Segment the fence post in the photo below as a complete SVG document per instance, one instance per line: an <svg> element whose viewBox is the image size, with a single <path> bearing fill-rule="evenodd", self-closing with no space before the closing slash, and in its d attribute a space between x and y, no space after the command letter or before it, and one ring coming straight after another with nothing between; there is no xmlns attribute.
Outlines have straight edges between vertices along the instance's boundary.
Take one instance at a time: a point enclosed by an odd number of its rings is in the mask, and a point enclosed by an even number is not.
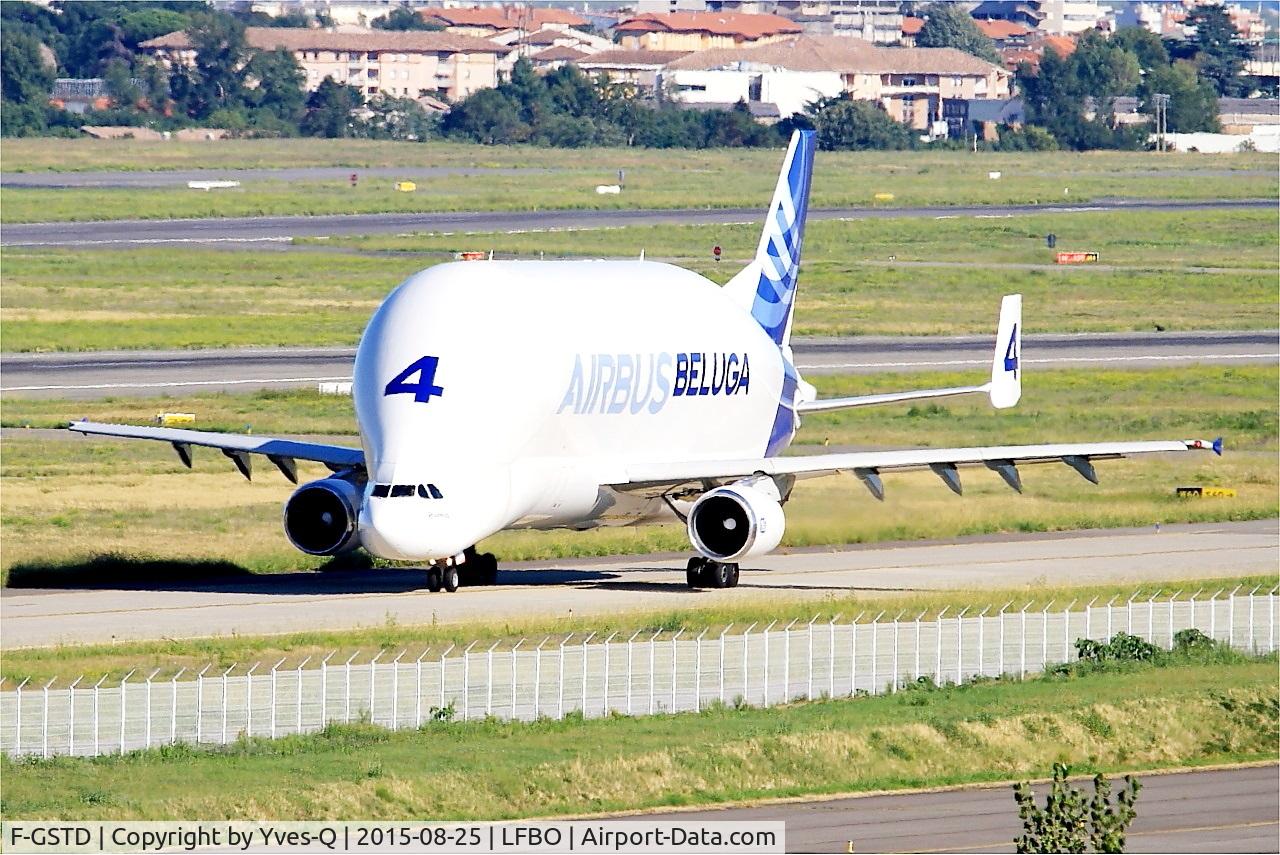
<svg viewBox="0 0 1280 855"><path fill-rule="evenodd" d="M283 658L271 667L270 682L270 694L269 698L270 708L270 736L273 740L276 736L277 714L277 673L279 666L286 660Z"/></svg>
<svg viewBox="0 0 1280 855"><path fill-rule="evenodd" d="M726 651L725 636L734 624L732 623L723 629L719 636L719 653L718 668L719 672L718 681L718 699L721 704L724 704L725 679L725 659Z"/></svg>
<svg viewBox="0 0 1280 855"><path fill-rule="evenodd" d="M1025 678L1026 672L1026 643L1027 639L1026 626L1026 611L1034 601L1030 601L1020 610L1020 678Z"/></svg>
<svg viewBox="0 0 1280 855"><path fill-rule="evenodd" d="M1220 589L1212 595L1210 599L1210 630L1209 637L1216 642L1216 597L1222 593Z"/></svg>
<svg viewBox="0 0 1280 855"><path fill-rule="evenodd" d="M439 705L438 709L443 711L446 707L446 673L445 668L446 656L455 648L456 644L450 644L450 646L441 653L439 662L440 680Z"/></svg>
<svg viewBox="0 0 1280 855"><path fill-rule="evenodd" d="M470 685L469 677L470 667L470 651L478 641L472 641L464 650L462 654L463 662L463 721L469 720L469 707Z"/></svg>
<svg viewBox="0 0 1280 855"><path fill-rule="evenodd" d="M121 680L119 697L120 719L120 737L119 754L125 753L125 744L126 734L125 730L126 714L126 692L127 680L135 673L136 669L129 671Z"/></svg>
<svg viewBox="0 0 1280 855"><path fill-rule="evenodd" d="M998 651L998 671L996 676L1003 677L1005 673L1005 611L1013 601L1009 601L1001 607L999 614Z"/></svg>
<svg viewBox="0 0 1280 855"><path fill-rule="evenodd" d="M296 697L295 720L295 733L302 734L302 720L303 668L309 661L313 657L309 655L296 666Z"/></svg>
<svg viewBox="0 0 1280 855"><path fill-rule="evenodd" d="M963 622L964 616L971 608L967 606L956 617L957 662L956 667L956 686L962 685L963 679L963 673L962 669L963 659L962 651L963 633Z"/></svg>
<svg viewBox="0 0 1280 855"><path fill-rule="evenodd" d="M102 684L106 679L108 675L104 674L102 678L93 686L93 702L92 706L93 714L93 729L94 735L93 746L93 756L100 756L99 727L99 691ZM20 728L20 716L18 723Z"/></svg>
<svg viewBox="0 0 1280 855"><path fill-rule="evenodd" d="M375 708L376 710L376 665L385 653L386 649L382 649L370 660L369 667L369 682L368 705L367 710L370 724L376 723Z"/></svg>
<svg viewBox="0 0 1280 855"><path fill-rule="evenodd" d="M819 616L816 613L807 626L807 658L808 662L806 671L807 675L806 699L811 701L813 698L813 669L814 665L813 648L813 626Z"/></svg>
<svg viewBox="0 0 1280 855"><path fill-rule="evenodd" d="M559 647L557 710L557 719L562 720L564 716L564 649L569 640L577 633L569 633L571 634L560 642Z"/></svg>
<svg viewBox="0 0 1280 855"><path fill-rule="evenodd" d="M1085 638L1092 638L1092 617L1091 613L1095 602L1099 598L1095 596L1086 606L1085 613L1085 623L1086 621L1085 634ZM1172 607L1169 614L1172 616Z"/></svg>
<svg viewBox="0 0 1280 855"><path fill-rule="evenodd" d="M1113 604L1118 595L1113 595L1106 605L1107 611L1107 628L1105 641L1110 641L1112 637L1113 627Z"/></svg>
<svg viewBox="0 0 1280 855"><path fill-rule="evenodd" d="M864 611L858 614L851 622L851 684L850 697L856 696L856 649L858 622L865 613Z"/></svg>
<svg viewBox="0 0 1280 855"><path fill-rule="evenodd" d="M626 679L627 687L626 691L627 699L627 715L630 716L633 712L633 642L641 630L637 630L627 641L627 660Z"/></svg>
<svg viewBox="0 0 1280 855"><path fill-rule="evenodd" d="M223 673L221 680L222 684L221 699L222 704L221 725L221 733L220 744L226 744L227 740L228 712L228 677L231 671L236 667L236 662Z"/></svg>
<svg viewBox="0 0 1280 855"><path fill-rule="evenodd" d="M893 619L893 643L892 666L892 682L890 688L891 693L895 694L900 682L899 655L899 638L900 632L899 628L900 620L905 612L901 610L898 615Z"/></svg>
<svg viewBox="0 0 1280 855"><path fill-rule="evenodd" d="M326 727L328 723L327 708L327 672L329 660L336 654L336 650L333 650L322 659L321 664L320 718L320 726L322 730ZM419 683L418 688L420 689L421 670L419 665L419 673L418 671Z"/></svg>
<svg viewBox="0 0 1280 855"><path fill-rule="evenodd" d="M170 743L176 742L176 721L177 699L177 680L187 669L183 667L171 677L171 708L170 725L171 723Z"/></svg>
<svg viewBox="0 0 1280 855"><path fill-rule="evenodd" d="M1126 605L1126 633L1132 635L1133 612L1132 607L1133 601L1137 596L1141 589L1137 589L1129 598Z"/></svg>
<svg viewBox="0 0 1280 855"><path fill-rule="evenodd" d="M252 707L253 687L253 676L254 672L259 666L261 662L255 662L248 670L245 675L246 687L246 701L245 705L246 715L245 729L244 732L246 736L252 736L251 730L253 706Z"/></svg>
<svg viewBox="0 0 1280 855"><path fill-rule="evenodd" d="M1174 633L1174 611L1176 598L1181 595L1182 590L1180 589L1170 596L1168 603L1167 616L1169 643L1169 647L1172 651L1174 645L1173 641Z"/></svg>
<svg viewBox="0 0 1280 855"><path fill-rule="evenodd" d="M211 662L197 674L197 705L196 720L197 728L196 743L198 744L202 741L203 697L203 683L204 675L211 666Z"/></svg>
<svg viewBox="0 0 1280 855"><path fill-rule="evenodd" d="M17 706L15 728L16 728L15 741L15 755L21 754L22 716L23 707L22 700L23 689L30 679L29 677L20 682L15 691ZM96 692L95 695L95 757L97 753L96 734L96 721L97 715Z"/></svg>
<svg viewBox="0 0 1280 855"><path fill-rule="evenodd" d="M616 631L604 641L604 665L602 695L603 700L602 713L602 717L606 717L611 713L610 696L611 646L611 642L618 633Z"/></svg>
<svg viewBox="0 0 1280 855"><path fill-rule="evenodd" d="M770 640L770 634L772 627L778 622L775 620L768 625L764 631L764 652L762 706L767 707L769 700Z"/></svg>
<svg viewBox="0 0 1280 855"><path fill-rule="evenodd" d="M544 644L550 639L548 635L535 649L536 658L535 663L535 673L533 705L533 717L535 721L540 717L541 672L541 651Z"/></svg>
<svg viewBox="0 0 1280 855"><path fill-rule="evenodd" d="M1155 644L1154 627L1154 599L1159 595L1160 591L1158 590L1152 594L1147 603L1148 619L1148 641Z"/></svg>
<svg viewBox="0 0 1280 855"><path fill-rule="evenodd" d="M1042 609L1042 620L1041 624L1042 634L1042 670L1047 669L1048 663L1047 652L1048 648L1047 617L1048 612L1054 601L1053 599Z"/></svg>
<svg viewBox="0 0 1280 855"><path fill-rule="evenodd" d="M1064 608L1063 651L1063 663L1070 662L1070 609L1078 601L1074 599Z"/></svg>
<svg viewBox="0 0 1280 855"><path fill-rule="evenodd" d="M648 710L649 714L653 714L655 707L655 660L656 640L662 630L657 630L653 635L648 642L649 661L648 676L649 674L648 687L649 692L648 703Z"/></svg>
<svg viewBox="0 0 1280 855"><path fill-rule="evenodd" d="M829 622L829 648L828 652L829 664L829 674L828 699L834 699L835 695L835 639L834 635L836 621L842 616L836 613Z"/></svg>
<svg viewBox="0 0 1280 855"><path fill-rule="evenodd" d="M81 674L68 688L68 715L69 719L68 736L68 756L74 756L75 752L75 689L84 677ZM148 703L148 716L149 714L149 701Z"/></svg>
<svg viewBox="0 0 1280 855"><path fill-rule="evenodd" d="M399 685L399 663L407 650L403 649L391 663L392 667L392 684L391 703L392 707L391 724L391 728L394 730L398 729Z"/></svg>
<svg viewBox="0 0 1280 855"><path fill-rule="evenodd" d="M946 606L935 616L936 627L935 685L942 686L942 620L945 613L949 610L950 606Z"/></svg>
<svg viewBox="0 0 1280 855"><path fill-rule="evenodd" d="M978 676L985 676L985 618L988 612L994 606L990 604L977 616L978 622Z"/></svg>
<svg viewBox="0 0 1280 855"><path fill-rule="evenodd" d="M49 689L57 678L51 678L42 689L42 700L43 704L42 719L42 756L46 758L49 756L48 731L49 705ZM123 727L122 729L122 739L123 737Z"/></svg>
<svg viewBox="0 0 1280 855"><path fill-rule="evenodd" d="M493 691L493 652L500 642L494 642L486 653L486 682L487 686L486 695L486 719L492 715Z"/></svg>
<svg viewBox="0 0 1280 855"><path fill-rule="evenodd" d="M580 710L585 720L587 709L587 681L588 675L587 671L588 643L596 634L593 630L581 643L581 676L582 680L581 691L581 701Z"/></svg>
<svg viewBox="0 0 1280 855"><path fill-rule="evenodd" d="M351 719L351 664L358 653L352 653L344 664L344 723L350 723Z"/></svg>
<svg viewBox="0 0 1280 855"><path fill-rule="evenodd" d="M1274 588L1268 595L1268 618L1269 622L1268 639L1268 652L1272 652L1275 648L1276 644L1275 633L1275 602L1276 592Z"/></svg>
<svg viewBox="0 0 1280 855"><path fill-rule="evenodd" d="M152 728L151 713L151 692L152 682L155 676L159 673L160 669L158 667L145 678L145 696L146 718L144 726L144 746L149 749L152 743L151 732Z"/></svg>
<svg viewBox="0 0 1280 855"><path fill-rule="evenodd" d="M1250 652L1256 654L1257 648L1254 631L1255 627L1254 618L1255 595L1261 586L1257 586L1249 593L1248 634L1249 638Z"/></svg>
<svg viewBox="0 0 1280 855"><path fill-rule="evenodd" d="M921 675L921 658L920 654L921 640L921 621L927 610L921 612L914 621L914 657L913 680L918 682Z"/></svg>
<svg viewBox="0 0 1280 855"><path fill-rule="evenodd" d="M791 639L791 629L798 620L798 618L792 620L784 629L784 665L783 694L782 701L785 705L791 698L790 679Z"/></svg>
<svg viewBox="0 0 1280 855"><path fill-rule="evenodd" d="M871 694L875 695L879 693L878 654L878 622L885 612L883 611L875 617L871 623L872 636L871 641Z"/></svg>
<svg viewBox="0 0 1280 855"><path fill-rule="evenodd" d="M744 704L749 700L749 635L751 630L756 626L758 622L754 622L744 631L743 638L743 649L742 672L743 677L741 698L742 697Z"/></svg>
<svg viewBox="0 0 1280 855"><path fill-rule="evenodd" d="M517 652L519 647L524 643L525 639L521 638L512 648L510 652L511 673L510 676L510 689L511 705L510 720L514 721L517 720Z"/></svg>
<svg viewBox="0 0 1280 855"><path fill-rule="evenodd" d="M1231 592L1229 601L1228 628L1228 646L1234 650L1235 601L1236 596L1241 586L1237 585L1237 587ZM1172 634L1171 636L1171 647L1172 645Z"/></svg>
<svg viewBox="0 0 1280 855"><path fill-rule="evenodd" d="M702 640L708 630L704 628L703 632L694 640L696 645L695 652L694 677L694 712L700 712L701 667Z"/></svg>
<svg viewBox="0 0 1280 855"><path fill-rule="evenodd" d="M683 634L684 630L682 627L671 639L672 663L671 690L671 704L668 712L676 712L677 702L677 639Z"/></svg>

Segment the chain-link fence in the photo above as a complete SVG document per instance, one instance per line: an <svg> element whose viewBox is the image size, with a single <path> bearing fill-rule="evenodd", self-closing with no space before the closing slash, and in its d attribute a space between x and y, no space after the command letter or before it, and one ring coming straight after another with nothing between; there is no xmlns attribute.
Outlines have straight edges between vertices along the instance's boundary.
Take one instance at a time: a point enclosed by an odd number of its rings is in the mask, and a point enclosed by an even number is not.
<svg viewBox="0 0 1280 855"><path fill-rule="evenodd" d="M113 686L80 678L67 685L23 683L0 693L0 744L9 755L98 755L174 743L225 743L246 735L272 737L315 731L329 723L365 721L392 728L417 727L434 718L535 720L540 717L634 715L694 711L716 702L769 706L795 700L891 692L924 676L939 684L963 682L976 676L1025 675L1074 658L1076 638L1106 640L1123 631L1169 649L1177 632L1192 627L1243 652L1265 653L1277 650L1277 592L1227 592L1119 597L1105 603L1019 604L894 616L817 617L806 623L731 626L694 635L681 631L548 638L395 654L385 650L361 663L359 652L343 660L332 653L319 660L183 672L160 679L132 672Z"/></svg>

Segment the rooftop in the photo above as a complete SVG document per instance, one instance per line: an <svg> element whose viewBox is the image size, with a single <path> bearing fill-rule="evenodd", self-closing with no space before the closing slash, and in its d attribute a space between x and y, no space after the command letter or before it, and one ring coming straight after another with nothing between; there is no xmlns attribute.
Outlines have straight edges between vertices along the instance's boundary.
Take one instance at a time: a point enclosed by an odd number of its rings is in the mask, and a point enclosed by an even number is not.
<svg viewBox="0 0 1280 855"><path fill-rule="evenodd" d="M630 67L661 68L691 53L686 51L625 50L616 49L595 53L578 65L586 67L617 67L626 68Z"/></svg>
<svg viewBox="0 0 1280 855"><path fill-rule="evenodd" d="M421 10L422 17L429 19L436 19L450 26L489 27L499 31L514 28L538 29L549 23L583 27L589 23L586 19L566 9L533 7L522 4L505 6L461 8L426 8Z"/></svg>
<svg viewBox="0 0 1280 855"><path fill-rule="evenodd" d="M259 50L284 49L288 50L383 51L426 53L504 53L506 49L487 40L444 31L398 31L376 30L334 32L323 29L299 28L272 28L250 27L246 29L246 40L250 47ZM142 42L139 46L146 49L188 49L193 46L186 32L176 31Z"/></svg>
<svg viewBox="0 0 1280 855"><path fill-rule="evenodd" d="M920 48L882 47L860 39L846 37L805 35L757 46L739 49L714 49L693 53L669 63L668 67L677 70L712 70L743 63L770 66L797 71L851 73L950 73L987 75L1000 67L953 48Z"/></svg>
<svg viewBox="0 0 1280 855"><path fill-rule="evenodd" d="M530 56L530 60L538 62L565 61L573 62L590 55L586 52L567 46L553 46Z"/></svg>
<svg viewBox="0 0 1280 855"><path fill-rule="evenodd" d="M1029 28L1021 24L1011 21L992 19L994 20L975 20L975 24L981 33L996 41L1017 37L1025 36L1031 32Z"/></svg>
<svg viewBox="0 0 1280 855"><path fill-rule="evenodd" d="M616 26L614 31L622 33L659 32L704 32L712 35L735 36L751 39L757 39L766 36L801 32L802 28L794 22L778 15L733 13L693 12L673 12L669 13L648 13L629 18Z"/></svg>

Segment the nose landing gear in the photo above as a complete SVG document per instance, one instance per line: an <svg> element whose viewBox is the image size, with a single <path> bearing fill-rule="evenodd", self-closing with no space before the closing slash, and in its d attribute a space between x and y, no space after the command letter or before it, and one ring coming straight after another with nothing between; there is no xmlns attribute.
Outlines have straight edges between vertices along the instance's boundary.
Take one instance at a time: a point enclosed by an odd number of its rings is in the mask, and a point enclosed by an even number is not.
<svg viewBox="0 0 1280 855"><path fill-rule="evenodd" d="M689 559L686 574L687 584L691 589L706 588L720 589L737 587L739 580L739 564L720 562L698 556Z"/></svg>
<svg viewBox="0 0 1280 855"><path fill-rule="evenodd" d="M484 586L497 584L497 558L491 553L478 554L473 546L463 552L463 560L460 564L453 559L445 559L432 564L427 571L427 588L434 593L443 589L452 593L462 586Z"/></svg>

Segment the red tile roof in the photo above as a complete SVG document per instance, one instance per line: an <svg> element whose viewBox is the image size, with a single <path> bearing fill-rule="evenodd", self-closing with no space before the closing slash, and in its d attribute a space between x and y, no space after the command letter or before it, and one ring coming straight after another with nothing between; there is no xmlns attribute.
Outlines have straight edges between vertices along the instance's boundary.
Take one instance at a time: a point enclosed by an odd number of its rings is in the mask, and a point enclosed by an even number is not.
<svg viewBox="0 0 1280 855"><path fill-rule="evenodd" d="M985 35L994 40L1003 40L1013 37L1026 36L1031 30L1023 25L1015 22L1002 20L975 20L975 25Z"/></svg>
<svg viewBox="0 0 1280 855"><path fill-rule="evenodd" d="M589 23L586 19L570 11L563 9L511 5L500 7L447 8L429 8L421 10L423 18L436 19L449 26L469 26L488 27L498 30L516 28L537 29L549 23L583 27Z"/></svg>
<svg viewBox="0 0 1280 855"><path fill-rule="evenodd" d="M713 35L731 36L754 40L767 36L802 32L802 28L791 20L775 15L734 13L689 12L647 13L626 20L616 26L614 31L622 33L659 32L703 32Z"/></svg>
<svg viewBox="0 0 1280 855"><path fill-rule="evenodd" d="M904 16L901 31L905 35L918 35L922 28L924 20L921 18L910 16Z"/></svg>
<svg viewBox="0 0 1280 855"><path fill-rule="evenodd" d="M575 61L590 55L585 52L568 46L554 46L534 54L529 58L533 61L538 62L561 61Z"/></svg>
<svg viewBox="0 0 1280 855"><path fill-rule="evenodd" d="M332 32L322 29L248 27L246 31L246 40L250 47L259 50L271 50L279 48L290 50L385 51L440 53L504 53L509 49L483 39L442 31L398 31L370 30L359 32ZM145 49L189 49L193 45L185 32L177 31L143 42L139 46Z"/></svg>
<svg viewBox="0 0 1280 855"><path fill-rule="evenodd" d="M1046 36L1043 40L1043 47L1046 49L1052 48L1057 52L1060 57L1066 57L1073 53L1076 47L1075 41L1069 37L1063 36L1052 35Z"/></svg>

